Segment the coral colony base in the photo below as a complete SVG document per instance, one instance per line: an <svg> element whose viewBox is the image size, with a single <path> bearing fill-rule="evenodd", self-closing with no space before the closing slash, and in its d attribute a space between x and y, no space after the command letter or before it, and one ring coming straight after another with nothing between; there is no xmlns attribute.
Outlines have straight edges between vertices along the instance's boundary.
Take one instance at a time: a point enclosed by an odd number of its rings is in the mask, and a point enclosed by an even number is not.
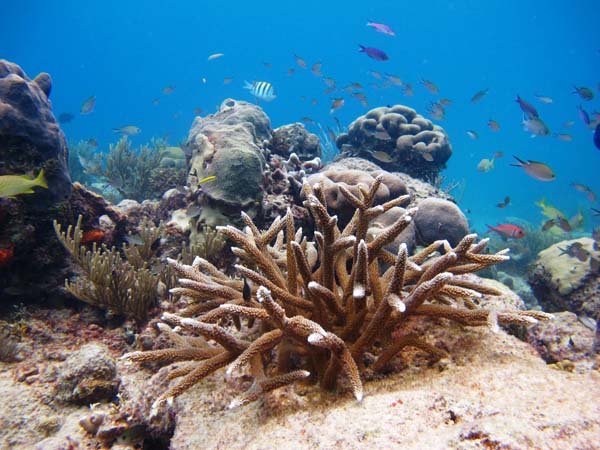
<svg viewBox="0 0 600 450"><path fill-rule="evenodd" d="M384 177L378 176L369 188L361 184L358 197L340 185L341 192L357 210L345 229L339 230L336 217L328 213L322 187L304 185L307 206L315 222L314 241L309 241L295 226L290 211L283 219L277 218L266 231L260 231L246 214L242 214L246 227L241 231L231 226L221 227L220 231L237 245L231 249L245 263L235 266L244 281L229 278L203 258L196 258L191 266L169 261L180 277L179 286L171 290L172 294L189 298L189 305L177 314L164 313L158 328L173 343L171 348L129 353L123 357L134 362L160 362L174 365L168 380L181 379L153 402L154 414L163 402L172 400L218 369L227 366L228 376L248 370L254 381L250 388L229 405L234 407L252 402L271 390L307 379L326 389L350 390L358 401L363 397L362 379L369 373L380 372L404 347L411 346L440 357L446 353L411 331L415 322L425 318L449 319L468 326L488 326L495 330L499 324L527 325L551 318L549 314L538 311L490 310L479 308L475 301L484 294L501 295L494 289L461 279L461 274L471 273L509 259L506 251L486 255L487 238L476 243L476 234L468 234L453 249L446 240L438 240L410 257L403 243L395 255L384 248L411 222L417 208L409 209L390 226L368 240L367 231L371 221L391 208L409 201L407 195L373 207L375 194Z"/></svg>

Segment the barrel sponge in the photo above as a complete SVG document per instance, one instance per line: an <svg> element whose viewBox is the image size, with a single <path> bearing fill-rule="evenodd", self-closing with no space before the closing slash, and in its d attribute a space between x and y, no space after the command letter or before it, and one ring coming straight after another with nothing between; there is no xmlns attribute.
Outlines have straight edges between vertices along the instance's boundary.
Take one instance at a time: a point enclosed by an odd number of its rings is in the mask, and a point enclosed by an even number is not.
<svg viewBox="0 0 600 450"><path fill-rule="evenodd" d="M336 144L341 151L343 156L359 156L375 162L387 170L403 172L426 181L433 181L437 175L444 167L453 152L447 136L444 130L419 114L413 109L403 105L396 105L391 107L379 107L371 110L351 123L347 133L340 134L336 140ZM382 151L390 157L382 155Z"/></svg>

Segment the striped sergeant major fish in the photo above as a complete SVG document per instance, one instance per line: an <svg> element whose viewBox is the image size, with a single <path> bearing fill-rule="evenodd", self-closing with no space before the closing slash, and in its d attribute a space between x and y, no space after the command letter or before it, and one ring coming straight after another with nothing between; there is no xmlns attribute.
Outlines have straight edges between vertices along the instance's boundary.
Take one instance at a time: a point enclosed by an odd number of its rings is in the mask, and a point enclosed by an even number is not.
<svg viewBox="0 0 600 450"><path fill-rule="evenodd" d="M244 88L249 90L251 94L259 100L263 100L268 102L274 100L276 97L273 86L269 82L263 81L254 81L250 83L246 81L245 82Z"/></svg>

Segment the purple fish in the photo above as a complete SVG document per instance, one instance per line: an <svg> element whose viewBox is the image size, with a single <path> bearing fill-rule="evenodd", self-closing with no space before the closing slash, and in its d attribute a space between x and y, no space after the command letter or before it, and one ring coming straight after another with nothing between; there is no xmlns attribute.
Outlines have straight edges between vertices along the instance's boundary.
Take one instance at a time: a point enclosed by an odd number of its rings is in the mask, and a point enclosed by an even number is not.
<svg viewBox="0 0 600 450"><path fill-rule="evenodd" d="M368 26L373 28L378 32L391 36L395 36L395 32L394 31L391 27L385 24L378 23L372 22L368 22L367 25Z"/></svg>
<svg viewBox="0 0 600 450"><path fill-rule="evenodd" d="M590 118L587 112L583 109L581 105L578 105L578 110L579 116L583 122L587 125L590 125Z"/></svg>
<svg viewBox="0 0 600 450"><path fill-rule="evenodd" d="M378 61L385 61L389 59L388 57L383 51L376 48L370 47L365 47L359 44L360 50L358 51L366 53L369 57Z"/></svg>
<svg viewBox="0 0 600 450"><path fill-rule="evenodd" d="M539 118L539 115L535 107L521 98L518 94L517 97L516 102L520 104L519 105L522 111L527 115L528 119L535 119Z"/></svg>

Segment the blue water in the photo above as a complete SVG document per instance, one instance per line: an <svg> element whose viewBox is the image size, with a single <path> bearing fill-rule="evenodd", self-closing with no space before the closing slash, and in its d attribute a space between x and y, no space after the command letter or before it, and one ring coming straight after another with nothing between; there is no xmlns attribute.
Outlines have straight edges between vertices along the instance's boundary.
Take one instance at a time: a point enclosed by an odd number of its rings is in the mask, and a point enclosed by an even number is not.
<svg viewBox="0 0 600 450"><path fill-rule="evenodd" d="M209 114L227 97L252 101L250 94L242 88L244 80L266 80L275 85L277 100L262 105L276 127L308 116L325 125L332 125L335 114L345 126L372 107L398 103L408 105L425 115L428 104L445 97L453 101L440 125L448 132L454 151L444 175L450 180L460 180L466 188L458 198L477 228L518 216L538 224L543 218L533 202L544 197L571 216L584 207L587 230L599 223L589 216L590 207L600 208L570 186L571 182L587 184L600 196L600 151L592 145L592 133L578 118L576 106L581 103L589 113L600 108L600 32L597 1L429 1L330 2L316 1L291 2L191 1L166 2L152 0L141 2L59 2L24 1L3 3L0 36L0 57L19 63L31 77L44 70L53 77L52 101L56 115L71 111L77 118L62 127L70 141L95 137L103 150L118 139L111 128L133 124L142 128L142 133L132 138L136 145L167 134L172 145L185 140L197 107ZM573 142L564 142L554 137L531 138L521 127L522 114L515 100L517 94L535 105L553 133L572 133ZM339 88L355 81L363 84L369 103L368 109L342 91L326 95L324 82L296 64L294 54L301 56L310 65L321 60L323 75L336 79ZM557 172L557 180L544 184L525 175L521 169L510 167L512 155L547 163ZM391 72L414 86L415 97L405 97L399 87L378 90L368 86L376 81L367 71ZM476 172L477 162L501 150L505 155L488 174ZM380 48L390 56L390 61L377 62L358 52L358 44ZM590 86L597 97L589 103L572 94L573 85ZM366 27L368 20L389 24L397 33L393 38ZM84 116L78 114L82 102L91 95L98 97L94 113ZM332 97L346 97L346 105L332 116L329 112ZM438 85L440 94L434 97L418 82L424 77ZM468 101L475 92L489 87L488 96L475 106ZM546 105L535 101L535 93L553 97L555 103ZM500 123L501 131L494 133L486 126L490 118ZM494 206L509 195L513 202L504 210ZM467 129L478 131L480 138L474 142L465 133ZM209 62L206 58L217 51L226 56ZM169 96L161 92L167 84L177 87ZM232 84L223 85L224 77L234 77ZM562 125L570 119L576 123L568 129ZM295 75L286 75L289 68L295 68Z"/></svg>

